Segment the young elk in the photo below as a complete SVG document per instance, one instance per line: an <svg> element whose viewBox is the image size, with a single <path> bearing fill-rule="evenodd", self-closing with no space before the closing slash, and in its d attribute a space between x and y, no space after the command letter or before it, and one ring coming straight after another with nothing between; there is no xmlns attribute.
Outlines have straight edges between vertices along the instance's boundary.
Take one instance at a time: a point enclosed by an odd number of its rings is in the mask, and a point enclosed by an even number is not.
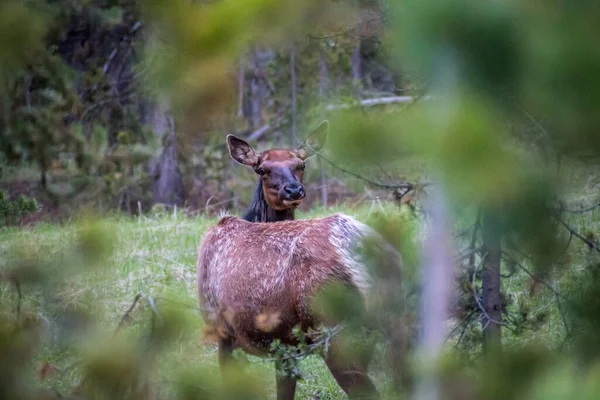
<svg viewBox="0 0 600 400"><path fill-rule="evenodd" d="M299 150L270 150L257 155L248 144L232 136L227 138L231 154L236 161L252 167L261 176L253 203L243 219L227 215L205 234L200 247L197 267L199 296L203 319L218 332L218 357L222 372L232 359L232 351L239 347L251 354L267 355L274 339L290 345L299 344L292 328L299 326L305 331L323 325L330 326L347 325L348 316L326 314L312 301L318 293L332 283L343 284L358 302L352 304L352 318L391 308L391 299L397 299L400 292L400 255L369 227L346 215L338 214L319 219L293 221L293 209L303 200L302 175L304 161L309 155L308 150L322 145L328 125L322 124ZM337 336L331 342L325 358L326 364L341 387L351 397L362 395L377 397L377 392L367 373L371 348L360 354L349 354ZM293 400L297 383L294 378L276 375L277 400ZM385 279L374 279L373 269L366 267L371 255L375 255L377 275Z"/></svg>
<svg viewBox="0 0 600 400"><path fill-rule="evenodd" d="M303 184L305 161L321 149L325 144L328 128L328 121L323 121L308 137L302 145L296 150L286 149L273 149L257 154L248 143L232 135L227 135L227 143L231 157L240 164L251 167L259 176L258 182L252 202L244 216L245 220L252 222L274 222L294 219L294 211L302 202L306 194Z"/></svg>

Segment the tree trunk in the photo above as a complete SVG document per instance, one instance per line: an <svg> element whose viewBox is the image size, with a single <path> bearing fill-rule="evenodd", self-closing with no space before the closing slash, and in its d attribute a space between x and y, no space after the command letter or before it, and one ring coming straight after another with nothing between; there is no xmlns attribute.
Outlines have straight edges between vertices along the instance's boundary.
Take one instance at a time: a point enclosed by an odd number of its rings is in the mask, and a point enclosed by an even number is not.
<svg viewBox="0 0 600 400"><path fill-rule="evenodd" d="M179 160L175 133L173 131L168 134L164 148L159 160L155 167L153 187L153 202L173 205L182 206L184 201L184 191L182 174L179 168Z"/></svg>
<svg viewBox="0 0 600 400"><path fill-rule="evenodd" d="M294 44L291 51L290 59L291 79L291 104L292 120L292 124L290 136L290 144L293 148L297 137L297 95L296 91L297 87L296 80L296 49Z"/></svg>
<svg viewBox="0 0 600 400"><path fill-rule="evenodd" d="M179 166L179 157L175 132L174 121L168 110L168 107L164 105L153 105L145 116L146 122L152 125L156 134L162 139L163 147L162 152L157 160L153 160L151 164L152 188L153 195L152 200L153 203L159 203L182 206L184 201L185 192L184 194L183 178Z"/></svg>
<svg viewBox="0 0 600 400"><path fill-rule="evenodd" d="M41 172L40 175L40 182L43 189L46 189L47 187L47 179L46 166L42 163L40 167Z"/></svg>
<svg viewBox="0 0 600 400"><path fill-rule="evenodd" d="M326 59L326 54L324 50L321 50L319 64L320 62L319 96L320 94L321 101L325 101L328 95L329 83L328 69ZM322 204L324 208L327 208L328 202L328 194L327 175L324 164L323 160L319 157L318 159L319 161L318 165L320 172L321 196Z"/></svg>
<svg viewBox="0 0 600 400"><path fill-rule="evenodd" d="M364 69L362 56L361 51L361 41L359 40L353 52L351 62L352 60L352 71L353 83L356 87L357 92L358 96L362 87L362 81L364 74Z"/></svg>
<svg viewBox="0 0 600 400"><path fill-rule="evenodd" d="M237 115L242 118L244 114L244 103L245 81L245 67L244 58L241 56L240 61L238 76L238 110Z"/></svg>
<svg viewBox="0 0 600 400"><path fill-rule="evenodd" d="M452 300L453 265L451 251L450 217L445 193L441 186L436 186L432 195L432 203L430 209L431 217L424 242L423 255L421 307L420 311L421 329L419 337L419 353L422 365L425 369L417 383L415 399L442 399L442 391L440 382L436 373L447 337L446 322L448 318Z"/></svg>
<svg viewBox="0 0 600 400"><path fill-rule="evenodd" d="M319 62L320 71L319 76L319 95L323 101L328 95L329 87L329 80L328 69L325 50L321 50Z"/></svg>
<svg viewBox="0 0 600 400"><path fill-rule="evenodd" d="M497 212L491 211L487 211L483 216L483 238L484 260L482 281L483 299L483 307L486 314L482 320L484 337L484 352L487 358L493 353L501 350L501 334L502 312L501 285L500 278L501 256L501 235Z"/></svg>
<svg viewBox="0 0 600 400"><path fill-rule="evenodd" d="M250 130L254 131L264 124L263 117L263 103L267 90L264 75L263 65L270 54L268 51L264 51L257 49L253 49L250 63L253 67L253 71L249 81L249 97L248 95L249 110L247 116L250 123Z"/></svg>

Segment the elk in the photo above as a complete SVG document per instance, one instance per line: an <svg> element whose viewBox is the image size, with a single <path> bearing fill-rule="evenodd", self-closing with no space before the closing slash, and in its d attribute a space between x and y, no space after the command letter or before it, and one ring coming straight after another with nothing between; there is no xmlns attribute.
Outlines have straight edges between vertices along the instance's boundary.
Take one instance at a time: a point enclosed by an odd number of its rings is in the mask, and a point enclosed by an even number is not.
<svg viewBox="0 0 600 400"><path fill-rule="evenodd" d="M298 341L292 329L299 325L304 331L322 325L333 326L343 325L347 321L346 317L326 315L313 302L316 295L333 283L341 284L359 299L357 313L363 315L371 311L374 304L386 304L386 295L399 293L399 283L401 259L398 253L376 233L366 225L349 216L338 213L328 217L308 220L294 220L294 210L304 197L302 183L304 162L318 146L323 144L327 127L326 123L320 125L299 150L270 150L257 155L247 143L230 135L227 139L231 155L239 163L252 167L260 176L253 202L244 217L225 216L205 234L200 247L197 268L199 299L204 321L214 327L218 333L218 360L223 374L232 360L232 353L235 348L241 348L248 353L260 356L269 354L271 344L276 338L284 344L297 345ZM377 391L367 372L371 353L355 356L347 354L334 338L325 357L326 364L342 389L351 397L362 395L378 397ZM294 378L277 374L276 378L277 400L293 400L297 384ZM367 266L371 254L377 254L377 273ZM375 280L375 275L382 272L389 279ZM267 326L263 323L265 315L272 320Z"/></svg>
<svg viewBox="0 0 600 400"><path fill-rule="evenodd" d="M303 184L305 161L321 149L325 145L329 122L324 120L307 138L298 149L273 149L257 154L249 144L233 135L227 135L227 144L231 157L237 162L253 169L259 177L253 200L249 208L245 214L244 219L251 222L274 222L294 219L294 211L302 202L306 194Z"/></svg>

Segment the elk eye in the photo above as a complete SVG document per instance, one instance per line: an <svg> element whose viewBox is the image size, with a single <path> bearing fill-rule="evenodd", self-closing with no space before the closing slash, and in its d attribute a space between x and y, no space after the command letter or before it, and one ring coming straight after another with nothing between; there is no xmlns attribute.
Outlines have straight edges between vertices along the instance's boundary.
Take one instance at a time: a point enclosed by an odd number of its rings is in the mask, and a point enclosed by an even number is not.
<svg viewBox="0 0 600 400"><path fill-rule="evenodd" d="M259 175L263 175L266 174L266 170L265 169L261 167L262 168L258 168L256 171Z"/></svg>
<svg viewBox="0 0 600 400"><path fill-rule="evenodd" d="M305 162L301 162L303 163L300 165L301 170L305 170L306 167Z"/></svg>

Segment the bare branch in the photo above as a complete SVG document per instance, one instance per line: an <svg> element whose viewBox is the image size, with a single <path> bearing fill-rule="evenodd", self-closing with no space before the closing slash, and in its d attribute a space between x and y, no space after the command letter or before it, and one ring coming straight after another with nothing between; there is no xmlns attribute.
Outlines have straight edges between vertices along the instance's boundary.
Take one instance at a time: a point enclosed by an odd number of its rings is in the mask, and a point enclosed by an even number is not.
<svg viewBox="0 0 600 400"><path fill-rule="evenodd" d="M452 338L458 329L462 327L460 335L458 340L454 348L458 348L467 328L469 327L472 322L470 320L477 310L475 309L469 312L466 317L463 318L453 329L448 335L446 340L448 340Z"/></svg>
<svg viewBox="0 0 600 400"><path fill-rule="evenodd" d="M478 247L476 248L470 248L466 251L458 256L454 258L454 262L457 263L467 258L472 259L473 259L474 255L482 251L482 247Z"/></svg>
<svg viewBox="0 0 600 400"><path fill-rule="evenodd" d="M143 25L141 21L137 21L130 30L130 35L132 35L138 31Z"/></svg>
<svg viewBox="0 0 600 400"><path fill-rule="evenodd" d="M556 299L560 315L568 337L570 334L570 329L567 323L565 315L561 305L561 299L565 300L562 294L556 290L553 286L541 279L536 276L520 263L511 255L503 251L503 255L516 265L528 275L533 279L542 284L550 290L554 295Z"/></svg>
<svg viewBox="0 0 600 400"><path fill-rule="evenodd" d="M103 67L102 74L102 75L106 75L112 63L118 52L118 48L114 48L108 58Z"/></svg>
<svg viewBox="0 0 600 400"><path fill-rule="evenodd" d="M129 322L129 318L131 313L135 308L139 301L142 297L142 293L138 293L134 298L133 302L123 315L115 331L119 331L125 323Z"/></svg>
<svg viewBox="0 0 600 400"><path fill-rule="evenodd" d="M478 212L473 230L470 247L472 248L470 249L475 249L477 238L478 231L480 227L481 215L481 210L478 211ZM476 252L472 252L470 255L469 260L469 267L474 270L475 264L475 256Z"/></svg>
<svg viewBox="0 0 600 400"><path fill-rule="evenodd" d="M259 128L250 134L250 135L247 139L247 141L255 141L257 140L270 130L271 128L270 124L267 124Z"/></svg>
<svg viewBox="0 0 600 400"><path fill-rule="evenodd" d="M598 208L600 208L600 202L598 202L598 203L592 206L586 208L582 208L579 210L571 210L563 208L562 207L556 211L562 212L573 213L586 213L594 210Z"/></svg>
<svg viewBox="0 0 600 400"><path fill-rule="evenodd" d="M424 187L432 184L429 182L424 182L417 184L413 184L408 182L397 184L386 184L374 181L370 179L364 177L356 173L343 168L336 164L332 161L324 156L320 153L317 153L319 157L326 161L331 165L337 169L345 173L363 181L371 185L385 189L391 189L389 190L398 189L403 189L414 190L417 186Z"/></svg>
<svg viewBox="0 0 600 400"><path fill-rule="evenodd" d="M390 97L386 97L367 99L353 103L343 104L329 104L324 108L328 111L333 111L353 108L356 107L368 107L380 105L400 103L414 103L421 100L428 100L433 98L430 96L392 96ZM266 124L252 132L247 139L247 141L255 141L259 139L268 132L273 129L277 129L282 123L275 124L277 125Z"/></svg>
<svg viewBox="0 0 600 400"><path fill-rule="evenodd" d="M572 228L564 221L557 215L553 215L556 220L562 225L573 235L585 243L586 243L589 248L598 252L600 252L600 247L599 249L597 245L581 235Z"/></svg>
<svg viewBox="0 0 600 400"><path fill-rule="evenodd" d="M13 281L13 282L17 291L17 295L18 295L16 310L17 316L17 321L20 321L21 313L22 295L21 286L19 281L16 277Z"/></svg>
<svg viewBox="0 0 600 400"><path fill-rule="evenodd" d="M412 103L421 100L429 100L433 97L429 96L416 97L410 96L392 96L390 97L386 97L367 99L347 104L330 104L325 107L327 111L339 110L348 109L356 107L369 107L373 106L390 104L403 103Z"/></svg>
<svg viewBox="0 0 600 400"><path fill-rule="evenodd" d="M320 40L336 38L344 35L348 35L354 38L359 39L356 35L352 35L352 31L353 32L363 27L372 23L381 21L383 23L386 19L385 15L381 14L369 19L362 21L347 28L343 30L331 34L323 35L318 36L318 35L307 34L308 37L312 39Z"/></svg>

